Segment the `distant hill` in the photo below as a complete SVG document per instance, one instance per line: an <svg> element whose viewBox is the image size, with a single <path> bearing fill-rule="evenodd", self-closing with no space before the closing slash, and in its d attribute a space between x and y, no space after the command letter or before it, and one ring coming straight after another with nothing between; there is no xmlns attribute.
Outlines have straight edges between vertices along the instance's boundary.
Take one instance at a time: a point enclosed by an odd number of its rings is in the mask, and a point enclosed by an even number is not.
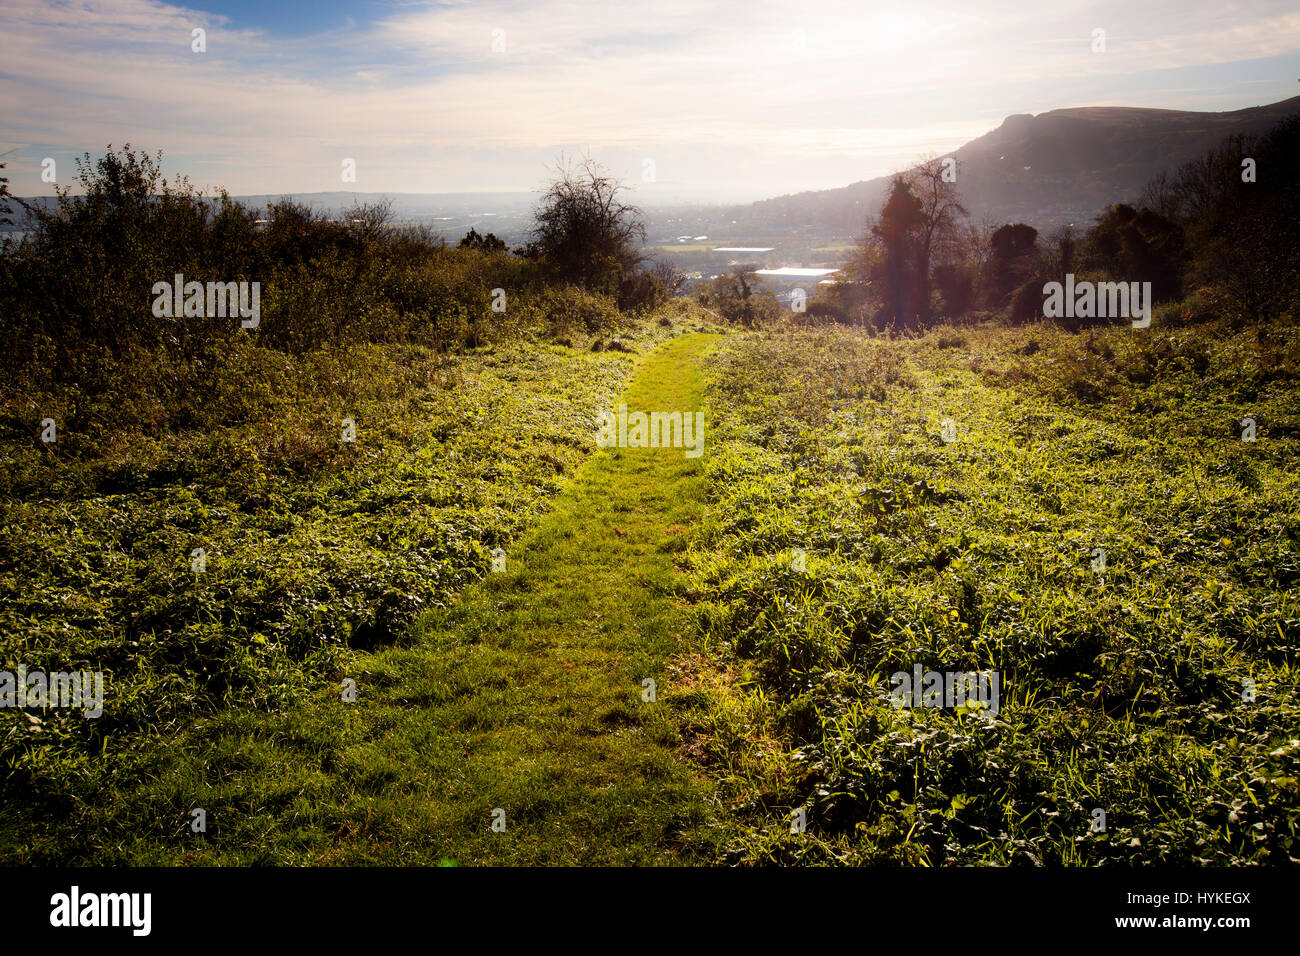
<svg viewBox="0 0 1300 956"><path fill-rule="evenodd" d="M996 129L948 154L958 159L958 188L973 219L990 216L995 222L1024 221L1044 231L1064 223L1088 224L1108 204L1137 198L1151 177L1199 156L1230 134L1262 132L1300 111L1300 96L1274 104L1226 112L1202 112L1120 107L1073 108L1010 116ZM878 213L892 177L885 176L834 189L798 193L736 206L684 204L685 196L663 193L641 204L656 242L682 234L706 234L717 240L787 247L791 241L859 236L869 216ZM374 202L388 195L398 220L424 222L454 241L471 229L491 231L512 244L522 240L531 225L537 192L413 194L338 191L289 194L293 199L336 214L356 201ZM259 211L281 194L234 196ZM0 230L24 229L20 220ZM52 197L34 200L48 206ZM22 219L15 205L13 219Z"/></svg>
<svg viewBox="0 0 1300 956"><path fill-rule="evenodd" d="M998 222L1023 221L1042 229L1065 223L1087 223L1108 204L1137 198L1151 177L1195 158L1231 134L1262 132L1300 111L1300 96L1270 105L1226 112L1202 112L1116 107L1074 108L1009 116L998 128L948 154L958 160L958 187L973 219L988 215ZM861 232L867 217L878 212L892 177L882 177L839 188L778 197L729 210L729 216L740 224L812 228L851 235Z"/></svg>

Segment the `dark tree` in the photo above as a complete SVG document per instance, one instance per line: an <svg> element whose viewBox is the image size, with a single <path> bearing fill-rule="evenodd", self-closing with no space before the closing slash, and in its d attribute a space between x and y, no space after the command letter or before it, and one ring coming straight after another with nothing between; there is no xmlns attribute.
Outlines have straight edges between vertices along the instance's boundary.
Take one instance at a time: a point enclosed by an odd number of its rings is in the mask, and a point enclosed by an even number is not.
<svg viewBox="0 0 1300 956"><path fill-rule="evenodd" d="M974 304L974 282L970 273L956 264L944 263L934 269L933 282L943 300L943 312L950 317L959 317L968 313Z"/></svg>
<svg viewBox="0 0 1300 956"><path fill-rule="evenodd" d="M878 263L872 281L880 291L881 303L878 319L883 323L892 321L900 323L906 327L916 324L920 317L928 313L927 279L923 274L926 266L922 259L927 221L922 203L906 180L900 176L895 178L878 222L872 228L872 233L883 245L883 257Z"/></svg>
<svg viewBox="0 0 1300 956"><path fill-rule="evenodd" d="M1138 210L1126 203L1108 207L1090 233L1084 251L1085 265L1102 270L1117 280L1132 282L1151 282L1153 298L1159 302L1182 295L1182 272L1185 258L1183 230L1178 224L1152 209L1144 208Z"/></svg>
<svg viewBox="0 0 1300 956"><path fill-rule="evenodd" d="M990 272L990 305L1000 307L1006 303L1014 291L1028 280L1036 268L1038 231L1025 223L1005 224L995 230L990 237L990 255L988 265Z"/></svg>
<svg viewBox="0 0 1300 956"><path fill-rule="evenodd" d="M1182 166L1172 177L1158 177L1145 192L1143 202L1182 227L1188 254L1184 270L1185 283L1216 286L1225 290L1241 314L1261 320L1289 310L1300 293L1300 117L1292 117L1261 136L1233 136L1203 156Z"/></svg>
<svg viewBox="0 0 1300 956"><path fill-rule="evenodd" d="M504 252L507 247L505 242L491 233L480 235L472 228L460 242L457 247L462 248L492 252Z"/></svg>
<svg viewBox="0 0 1300 956"><path fill-rule="evenodd" d="M663 285L668 296L673 296L679 294L685 286L688 278L687 274L673 262L661 259L655 261L649 270Z"/></svg>
<svg viewBox="0 0 1300 956"><path fill-rule="evenodd" d="M12 224L12 220L8 216L10 209L7 200L11 198L11 194L8 185L8 177L0 176L0 224ZM0 170L4 169L6 164L0 162Z"/></svg>
<svg viewBox="0 0 1300 956"><path fill-rule="evenodd" d="M576 167L559 165L535 215L535 226L529 248L555 280L574 283L594 292L616 295L622 281L636 273L644 258L639 248L647 235L640 210L621 201L620 194L629 188L608 174L594 160L588 159Z"/></svg>

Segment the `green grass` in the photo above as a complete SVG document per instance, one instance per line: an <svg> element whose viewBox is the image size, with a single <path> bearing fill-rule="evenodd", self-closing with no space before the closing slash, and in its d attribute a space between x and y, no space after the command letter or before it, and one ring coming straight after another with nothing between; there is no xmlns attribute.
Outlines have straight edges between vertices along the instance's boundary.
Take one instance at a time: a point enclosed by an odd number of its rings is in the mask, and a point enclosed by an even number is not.
<svg viewBox="0 0 1300 956"><path fill-rule="evenodd" d="M710 519L692 539L691 561L706 655L718 677L693 721L697 747L718 773L733 829L731 860L749 862L853 862L925 864L1295 863L1300 804L1300 671L1300 594L1296 364L1300 335L1294 325L1275 323L1266 337L1225 328L1110 330L1072 335L1041 328L940 333L918 341L885 342L834 330L728 338L711 374L709 403L719 411L709 472ZM940 671L998 670L1002 680L1000 711L991 723L947 710L890 707L889 676L917 664ZM1241 441L1239 419L1249 413L1270 424L1254 444ZM803 808L807 832L792 834L789 814ZM1108 552L1105 574L1092 570L1095 547ZM806 572L791 565L795 547L807 549ZM1105 833L1090 829L1097 809L1108 815ZM957 441L942 439L943 419L953 419Z"/></svg>
<svg viewBox="0 0 1300 956"><path fill-rule="evenodd" d="M552 864L1283 864L1295 861L1300 804L1300 624L1299 327L1282 320L1264 330L1182 322L1171 308L1152 329L944 328L916 341L872 338L844 330L777 330L713 337L654 322L625 332L624 351L520 342L451 356L396 347L357 352L341 396L270 377L265 418L133 445L93 431L70 434L74 453L11 444L0 567L0 652L34 666L100 665L111 672L105 718L0 712L0 860L23 863ZM687 459L680 449L594 450L594 416L620 397L634 410L708 410L704 459ZM917 664L937 670L998 670L1002 683L997 718L889 706L888 676ZM316 434L354 406L366 441L344 450ZM198 581L184 563L192 540L210 542L214 563ZM339 367L324 355L306 381L333 379ZM1242 416L1258 419L1257 441L1241 441ZM207 811L207 833L189 832L193 808ZM506 549L506 571L487 571L495 546ZM791 833L790 813L801 808L808 829ZM356 681L356 702L341 700L343 681Z"/></svg>
<svg viewBox="0 0 1300 956"><path fill-rule="evenodd" d="M456 602L422 612L395 647L337 655L314 683L307 677L270 707L230 706L151 737L104 737L104 758L40 800L5 807L5 860L108 863L430 863L446 858L465 863L656 863L709 857L711 788L682 752L671 711L683 694L671 662L694 625L674 562L688 528L699 521L703 467L675 448L601 451L578 469L548 512L533 507L519 516L528 529L507 547L507 568L461 591ZM649 410L696 410L702 397L699 358L709 337L691 334L672 340L638 362L626 403ZM477 436L502 466L501 453L520 443L536 454L536 437L500 427ZM206 810L207 833L189 832L190 810ZM348 677L357 683L356 703L344 703L338 687ZM542 421L560 408L526 393L514 399L539 403ZM376 529L403 525L408 515L387 510ZM654 703L641 699L647 677L658 684ZM495 808L505 810L505 832L491 829ZM488 414L518 422L499 401ZM507 380L529 366L511 358ZM21 751L35 765L38 747ZM343 541L360 531L337 528ZM426 445L426 460L441 446Z"/></svg>

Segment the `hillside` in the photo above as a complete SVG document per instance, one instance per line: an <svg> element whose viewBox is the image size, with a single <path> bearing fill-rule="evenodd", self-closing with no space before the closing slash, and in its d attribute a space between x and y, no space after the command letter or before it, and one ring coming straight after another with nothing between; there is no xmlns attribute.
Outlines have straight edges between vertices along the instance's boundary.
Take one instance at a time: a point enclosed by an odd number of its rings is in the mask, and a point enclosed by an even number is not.
<svg viewBox="0 0 1300 956"><path fill-rule="evenodd" d="M673 309L630 331L628 352L534 342L441 356L407 345L374 353L369 381L415 383L408 398L359 418L393 423L332 468L221 479L219 451L188 485L160 474L131 494L7 496L0 653L50 667L70 657L108 672L102 721L55 708L0 714L0 861L12 865L828 864L957 865L1293 865L1300 747L1296 743L1297 533L1297 326L1278 323L1267 341L1224 322L1068 333L1045 326L945 330L894 342L843 329L732 330L711 336ZM675 448L593 448L590 410L619 401L631 408L699 408L710 426L698 463ZM997 674L991 695L954 707L904 705L890 689L918 667L939 674ZM52 489L77 466L8 441L5 453L39 461ZM213 559L202 575L186 567L188 543L205 541ZM1243 407L1268 424L1248 443L1236 432ZM505 562L489 573L482 538L499 545Z"/></svg>
<svg viewBox="0 0 1300 956"><path fill-rule="evenodd" d="M387 226L373 204L339 221L292 202L258 213L166 182L150 154L111 150L82 174L83 192L36 221L35 237L0 253L0 315L10 349L0 353L0 844L0 866L610 865L1295 866L1300 810L1300 472L1300 270L1300 118L1251 145L1263 176L1243 184L1235 148L1208 158L1209 175L1170 187L1197 200L1173 219L1121 210L1078 237L1071 262L1030 242L994 269L973 257L933 268L919 256L920 218L890 217L871 281L819 288L803 311L731 274L678 297L632 253L640 221L591 215L619 200L590 169L543 197L536 257ZM1081 111L1004 123L1046 165L1102 163L1135 113ZM1042 322L1044 280L1076 268L1090 285L1152 279L1144 325L1084 314ZM1077 122L1093 123L1093 156L1068 153ZM1048 151L1040 120L1066 131Z"/></svg>
<svg viewBox="0 0 1300 956"><path fill-rule="evenodd" d="M1086 223L1108 204L1137 196L1151 177L1197 157L1229 135L1259 133L1300 111L1300 96L1274 104L1227 112L1200 112L1118 107L1065 108L1036 115L1011 115L996 129L951 153L959 161L959 189L974 219L990 216L996 221L1024 221L1042 229L1069 222ZM879 208L891 177L879 177L837 189L807 192L765 200L731 210L730 218L742 223L812 227L848 235L860 232L865 218Z"/></svg>

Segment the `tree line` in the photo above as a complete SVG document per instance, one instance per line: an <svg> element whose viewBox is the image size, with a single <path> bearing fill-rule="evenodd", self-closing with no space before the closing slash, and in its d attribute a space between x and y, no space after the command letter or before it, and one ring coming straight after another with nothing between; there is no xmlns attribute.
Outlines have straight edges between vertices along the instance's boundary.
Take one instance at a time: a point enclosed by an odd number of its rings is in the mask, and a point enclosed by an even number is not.
<svg viewBox="0 0 1300 956"><path fill-rule="evenodd" d="M14 347L4 351L0 366L89 383L120 374L119 363L167 359L194 368L215 366L241 329L221 316L152 317L148 310L152 285L180 273L193 279L261 282L264 318L255 334L259 345L295 354L355 342L419 341L441 347L471 346L531 329L562 337L574 329L594 334L616 329L625 316L655 310L680 286L680 275L641 253L645 232L641 211L623 200L627 188L591 159L576 164L560 161L536 211L534 229L524 245L512 251L498 237L473 230L453 247L425 226L397 224L390 203L357 204L334 217L287 197L260 210L241 204L224 192L206 197L182 177L166 180L160 155L133 150L129 144L94 159L88 154L77 160L76 192L63 186L50 206L12 198L26 212L26 239L8 243L0 259L0 332ZM10 201L7 180L0 178L0 204Z"/></svg>
<svg viewBox="0 0 1300 956"><path fill-rule="evenodd" d="M978 315L996 315L1016 323L1040 318L1044 284L1070 273L1095 280L1151 282L1156 303L1177 301L1194 292L1212 290L1220 295L1217 305L1244 319L1259 320L1289 310L1300 285L1300 116L1258 136L1235 135L1197 159L1152 181L1135 201L1111 204L1089 228L1060 227L1046 236L1024 222L998 224L972 221L961 201L954 162L933 157L894 178L880 212L868 226L836 283L817 295L807 308L812 315L872 328L910 330Z"/></svg>

